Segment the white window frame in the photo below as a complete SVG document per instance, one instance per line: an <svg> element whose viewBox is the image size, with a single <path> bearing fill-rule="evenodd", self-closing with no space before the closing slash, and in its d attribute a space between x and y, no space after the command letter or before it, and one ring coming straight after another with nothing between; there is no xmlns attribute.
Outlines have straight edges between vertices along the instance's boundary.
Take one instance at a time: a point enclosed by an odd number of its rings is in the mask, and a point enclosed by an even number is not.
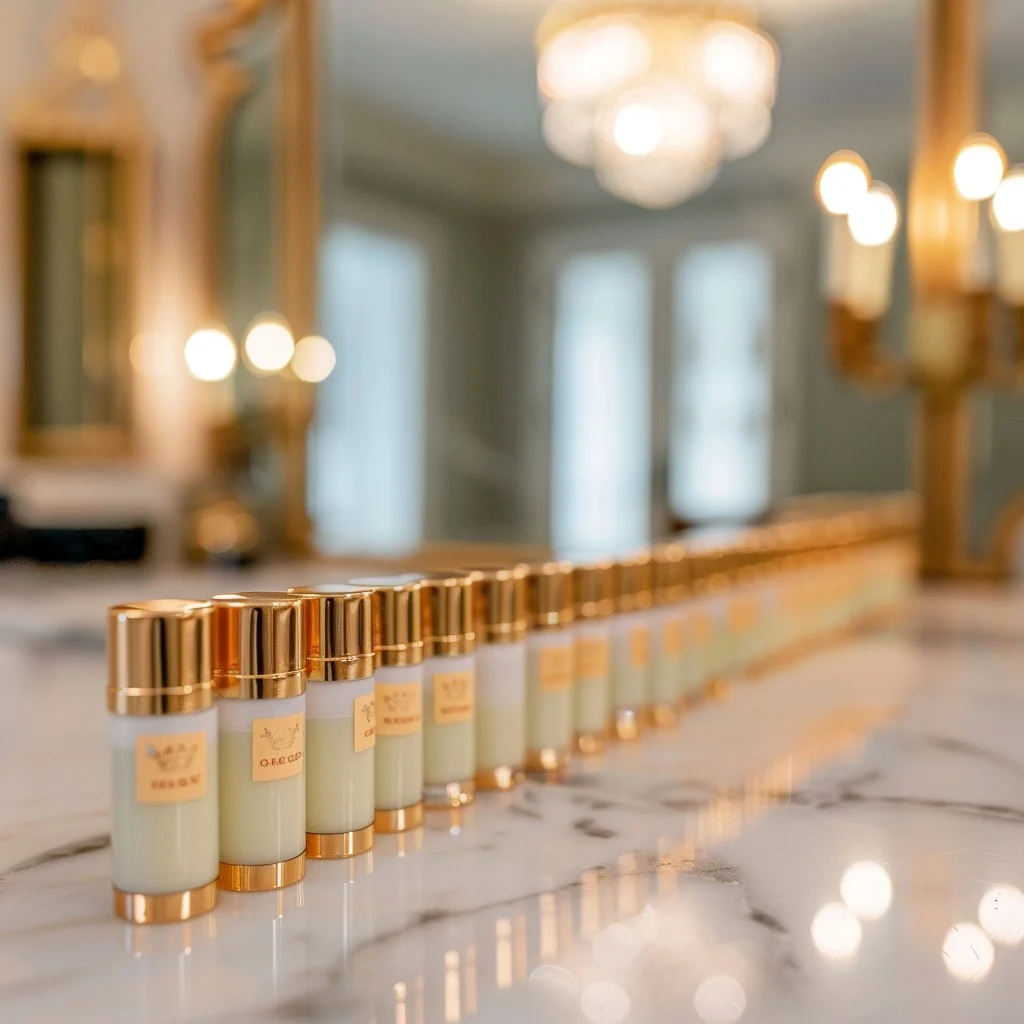
<svg viewBox="0 0 1024 1024"><path fill-rule="evenodd" d="M526 359L523 435L525 447L521 488L525 501L523 523L531 543L546 543L551 535L551 444L556 281L560 269L568 258L588 253L630 250L649 263L652 278L651 357L653 369L651 423L651 536L665 535L673 516L668 504L668 454L671 434L672 384L671 365L675 343L674 292L677 264L692 246L746 240L764 246L773 262L773 309L770 458L770 500L774 503L797 492L800 470L801 402L802 381L800 356L801 292L796 285L802 226L787 215L786 204L760 203L690 206L646 220L640 215L538 232L527 247L524 292Z"/></svg>

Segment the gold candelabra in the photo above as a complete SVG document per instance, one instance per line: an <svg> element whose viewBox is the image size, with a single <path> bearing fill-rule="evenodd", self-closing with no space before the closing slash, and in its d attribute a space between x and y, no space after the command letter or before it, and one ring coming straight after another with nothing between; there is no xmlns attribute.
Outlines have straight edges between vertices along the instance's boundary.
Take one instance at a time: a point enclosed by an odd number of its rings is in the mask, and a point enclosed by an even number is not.
<svg viewBox="0 0 1024 1024"><path fill-rule="evenodd" d="M1007 170L1005 154L995 139L978 133L980 71L979 0L928 0L924 15L918 121L906 220L913 291L906 358L896 362L881 351L879 327L890 306L894 249L901 211L890 189L872 180L865 162L848 150L831 156L820 171L816 190L828 217L826 289L831 307L830 325L832 358L839 371L858 384L881 389L913 388L917 394L916 474L921 503L922 574L934 578L1009 575L1015 533L1024 517L1024 501L1012 501L999 521L987 559L971 560L965 541L969 504L970 392L981 385L1015 388L1024 378L1024 169ZM1007 304L1016 319L1017 338L1011 359L1000 358L994 310L998 301ZM994 249L994 282L990 265Z"/></svg>

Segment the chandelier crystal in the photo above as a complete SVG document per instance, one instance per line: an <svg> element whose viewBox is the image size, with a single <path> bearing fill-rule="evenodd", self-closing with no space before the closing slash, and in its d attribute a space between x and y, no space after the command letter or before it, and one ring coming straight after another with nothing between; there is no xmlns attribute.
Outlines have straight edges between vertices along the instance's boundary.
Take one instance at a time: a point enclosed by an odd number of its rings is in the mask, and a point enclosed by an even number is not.
<svg viewBox="0 0 1024 1024"><path fill-rule="evenodd" d="M538 86L543 106L543 135L551 151L568 162L594 168L602 187L628 201L655 209L674 205L710 185L722 160L744 157L759 148L770 134L778 66L776 46L745 12L720 4L681 0L601 0L590 4L563 2L546 15L537 33Z"/></svg>

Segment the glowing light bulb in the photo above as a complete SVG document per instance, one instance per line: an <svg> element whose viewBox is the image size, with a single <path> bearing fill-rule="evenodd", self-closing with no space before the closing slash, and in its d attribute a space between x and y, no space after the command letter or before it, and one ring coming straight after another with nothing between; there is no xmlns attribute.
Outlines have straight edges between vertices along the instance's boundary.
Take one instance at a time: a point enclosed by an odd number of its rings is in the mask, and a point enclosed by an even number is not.
<svg viewBox="0 0 1024 1024"><path fill-rule="evenodd" d="M294 338L287 324L279 317L268 315L257 319L249 328L244 341L244 352L248 363L255 372L263 374L270 374L278 372L286 366L292 358L295 348Z"/></svg>
<svg viewBox="0 0 1024 1024"><path fill-rule="evenodd" d="M236 366L237 352L234 341L224 328L211 326L198 329L192 333L185 343L184 356L186 364L191 374L198 380L209 382L223 380L230 376Z"/></svg>
<svg viewBox="0 0 1024 1024"><path fill-rule="evenodd" d="M819 199L826 211L835 215L847 215L867 192L870 184L870 178L865 163L857 154L850 151L840 151L829 158L823 166L818 176L817 189Z"/></svg>
<svg viewBox="0 0 1024 1024"><path fill-rule="evenodd" d="M624 107L616 114L613 126L613 136L616 143L623 152L634 157L645 156L653 152L661 141L662 133L661 120L657 111L647 103L635 102Z"/></svg>
<svg viewBox="0 0 1024 1024"><path fill-rule="evenodd" d="M1015 168L1007 174L994 195L992 206L993 218L998 228L1007 233L1024 231L1024 168Z"/></svg>
<svg viewBox="0 0 1024 1024"><path fill-rule="evenodd" d="M942 948L942 953L947 970L956 979L963 982L977 982L982 980L990 973L994 960L994 948L989 938L978 926L971 923L962 923L952 927L946 935Z"/></svg>
<svg viewBox="0 0 1024 1024"><path fill-rule="evenodd" d="M879 864L868 861L852 864L844 874L840 886L840 892L844 902L860 919L872 921L879 920L888 910L892 901L892 884L888 872Z"/></svg>
<svg viewBox="0 0 1024 1024"><path fill-rule="evenodd" d="M985 932L995 941L1008 946L1018 946L1024 939L1024 892L1014 886L998 885L987 890L980 901L978 914L980 923Z"/></svg>
<svg viewBox="0 0 1024 1024"><path fill-rule="evenodd" d="M959 151L954 163L953 173L955 186L960 196L966 200L979 201L991 198L998 190L1006 169L1006 160L1004 152L996 140L986 135L976 135L966 140Z"/></svg>
<svg viewBox="0 0 1024 1024"><path fill-rule="evenodd" d="M812 920L811 933L812 940L817 950L824 958L832 960L844 960L853 956L859 948L862 937L862 928L859 920L849 908L840 903L831 903L822 907Z"/></svg>
<svg viewBox="0 0 1024 1024"><path fill-rule="evenodd" d="M318 383L326 379L332 372L336 364L336 354L330 342L321 336L312 335L302 338L296 345L291 360L292 370L299 379L308 383Z"/></svg>
<svg viewBox="0 0 1024 1024"><path fill-rule="evenodd" d="M894 238L899 222L899 208L892 192L882 183L874 183L871 187L851 209L849 215L849 229L855 240L861 245L871 247L886 245Z"/></svg>

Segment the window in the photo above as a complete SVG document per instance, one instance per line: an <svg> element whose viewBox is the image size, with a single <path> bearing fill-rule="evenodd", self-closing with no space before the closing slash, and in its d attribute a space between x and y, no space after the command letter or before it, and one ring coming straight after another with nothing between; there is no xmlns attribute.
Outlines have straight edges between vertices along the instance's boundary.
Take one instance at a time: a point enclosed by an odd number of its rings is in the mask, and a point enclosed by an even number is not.
<svg viewBox="0 0 1024 1024"><path fill-rule="evenodd" d="M670 504L677 515L690 522L735 521L751 518L767 508L770 498L771 342L773 310L771 257L761 245L743 241L703 245L691 249L677 265L675 284L675 341L669 483Z"/></svg>
<svg viewBox="0 0 1024 1024"><path fill-rule="evenodd" d="M647 542L650 530L651 392L650 323L651 284L648 266L631 252L585 253L563 263L556 281L554 349L552 473L552 539L556 550L580 556L624 553Z"/></svg>
<svg viewBox="0 0 1024 1024"><path fill-rule="evenodd" d="M411 239L353 224L344 224L329 231L321 251L321 321L324 334L335 344L338 360L335 371L319 386L316 419L311 431L309 449L309 504L318 549L327 553L358 552L389 554L411 550L421 542L423 523L423 433L427 322L428 257L424 247Z"/></svg>

